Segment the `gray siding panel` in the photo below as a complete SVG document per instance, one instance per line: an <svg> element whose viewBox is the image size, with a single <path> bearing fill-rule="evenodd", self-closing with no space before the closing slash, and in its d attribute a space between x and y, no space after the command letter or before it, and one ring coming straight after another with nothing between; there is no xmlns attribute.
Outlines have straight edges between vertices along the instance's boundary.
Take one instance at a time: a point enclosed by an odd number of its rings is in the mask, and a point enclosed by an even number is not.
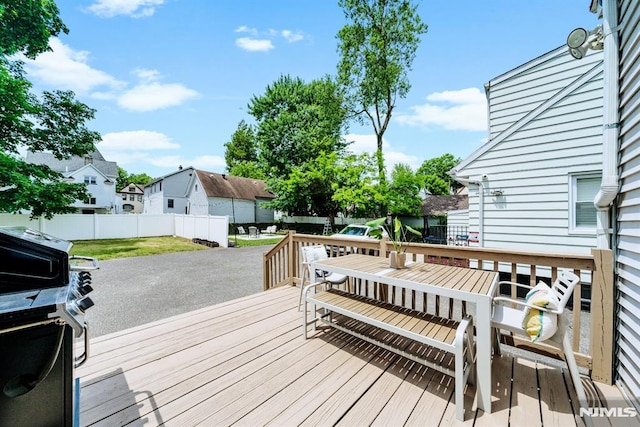
<svg viewBox="0 0 640 427"><path fill-rule="evenodd" d="M617 351L618 367L617 371L619 383L635 401L639 410L638 397L640 393L640 308L640 90L640 3L632 0L621 0L620 5L620 84L620 118L621 122L620 137L620 163L621 193L618 201L617 284L619 317L617 330L618 334L618 347Z"/></svg>

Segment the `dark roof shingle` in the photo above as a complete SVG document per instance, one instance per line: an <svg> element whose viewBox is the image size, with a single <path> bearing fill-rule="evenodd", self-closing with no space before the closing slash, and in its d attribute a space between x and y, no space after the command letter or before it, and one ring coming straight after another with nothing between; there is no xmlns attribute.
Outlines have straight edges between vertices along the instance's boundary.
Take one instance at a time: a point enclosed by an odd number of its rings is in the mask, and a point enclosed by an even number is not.
<svg viewBox="0 0 640 427"><path fill-rule="evenodd" d="M197 175L208 197L231 198L245 200L255 200L258 198L267 198L272 199L276 196L266 190L266 183L261 180L249 178L239 177L209 172L200 170L196 170Z"/></svg>
<svg viewBox="0 0 640 427"><path fill-rule="evenodd" d="M422 216L436 216L445 215L448 211L468 209L468 195L432 195L423 200L421 207Z"/></svg>

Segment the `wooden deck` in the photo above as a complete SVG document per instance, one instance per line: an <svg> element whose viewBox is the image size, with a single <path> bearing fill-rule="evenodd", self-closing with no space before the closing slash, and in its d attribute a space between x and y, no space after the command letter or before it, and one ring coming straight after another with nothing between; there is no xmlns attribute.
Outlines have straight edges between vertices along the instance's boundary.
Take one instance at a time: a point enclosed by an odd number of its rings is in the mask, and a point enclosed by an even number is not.
<svg viewBox="0 0 640 427"><path fill-rule="evenodd" d="M286 286L94 339L90 360L76 371L81 381L81 426L103 426L128 425L207 426L382 425L449 426L458 424L484 426L557 426L584 425L576 415L575 395L568 392L569 376L563 369L505 355L495 358L493 363L493 414L473 409L467 412L464 424L456 420L453 396L453 379L334 330L319 331L306 341L302 338L301 313L297 310L299 289ZM616 388L584 380L587 393L602 400L621 398ZM608 420L597 418L595 425L612 425ZM467 399L471 400L473 390L467 389Z"/></svg>

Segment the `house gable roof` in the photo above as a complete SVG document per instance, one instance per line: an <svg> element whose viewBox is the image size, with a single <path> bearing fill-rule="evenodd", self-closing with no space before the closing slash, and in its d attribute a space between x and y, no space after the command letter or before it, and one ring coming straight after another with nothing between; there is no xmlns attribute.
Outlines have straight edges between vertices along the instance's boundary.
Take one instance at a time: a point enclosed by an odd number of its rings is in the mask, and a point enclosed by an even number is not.
<svg viewBox="0 0 640 427"><path fill-rule="evenodd" d="M95 166L97 165L91 164L87 164L77 169L72 171L64 172L63 176L67 177L67 178L72 176L76 177L87 174L88 170L92 170L93 172L98 174L103 177L106 181L110 183L116 182L110 178L100 171L101 170Z"/></svg>
<svg viewBox="0 0 640 427"><path fill-rule="evenodd" d="M140 184L132 183L127 183L126 185L121 188L118 192L119 193L126 193L128 194L133 193L128 189L132 186L136 187L135 188L133 192L134 193L139 194L143 194L144 192L144 186Z"/></svg>
<svg viewBox="0 0 640 427"><path fill-rule="evenodd" d="M232 176L224 174L219 174L200 170L196 170L197 176L204 190L207 197L230 198L245 200L255 200L259 198L264 198L273 199L275 196L270 192L266 190L266 182L256 179Z"/></svg>
<svg viewBox="0 0 640 427"><path fill-rule="evenodd" d="M110 178L118 177L117 162L106 161L102 154L96 149L95 149L84 157L78 156L74 156L68 159L58 160L52 153L46 152L27 152L26 159L27 163L36 164L43 164L49 167L53 170L64 174L78 170L87 165L87 158L91 158L92 165L104 175Z"/></svg>
<svg viewBox="0 0 640 427"><path fill-rule="evenodd" d="M437 216L444 215L449 211L468 209L469 204L468 199L468 195L432 195L423 200L421 207L422 216Z"/></svg>

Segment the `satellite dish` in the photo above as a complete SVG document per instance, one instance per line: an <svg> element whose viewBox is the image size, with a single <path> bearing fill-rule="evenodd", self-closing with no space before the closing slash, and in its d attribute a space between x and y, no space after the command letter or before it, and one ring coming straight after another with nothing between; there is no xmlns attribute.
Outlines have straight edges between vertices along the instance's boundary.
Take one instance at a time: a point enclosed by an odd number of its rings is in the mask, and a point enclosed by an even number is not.
<svg viewBox="0 0 640 427"><path fill-rule="evenodd" d="M571 31L567 39L567 46L571 49L576 49L582 46L586 41L589 34L584 28L577 28Z"/></svg>

